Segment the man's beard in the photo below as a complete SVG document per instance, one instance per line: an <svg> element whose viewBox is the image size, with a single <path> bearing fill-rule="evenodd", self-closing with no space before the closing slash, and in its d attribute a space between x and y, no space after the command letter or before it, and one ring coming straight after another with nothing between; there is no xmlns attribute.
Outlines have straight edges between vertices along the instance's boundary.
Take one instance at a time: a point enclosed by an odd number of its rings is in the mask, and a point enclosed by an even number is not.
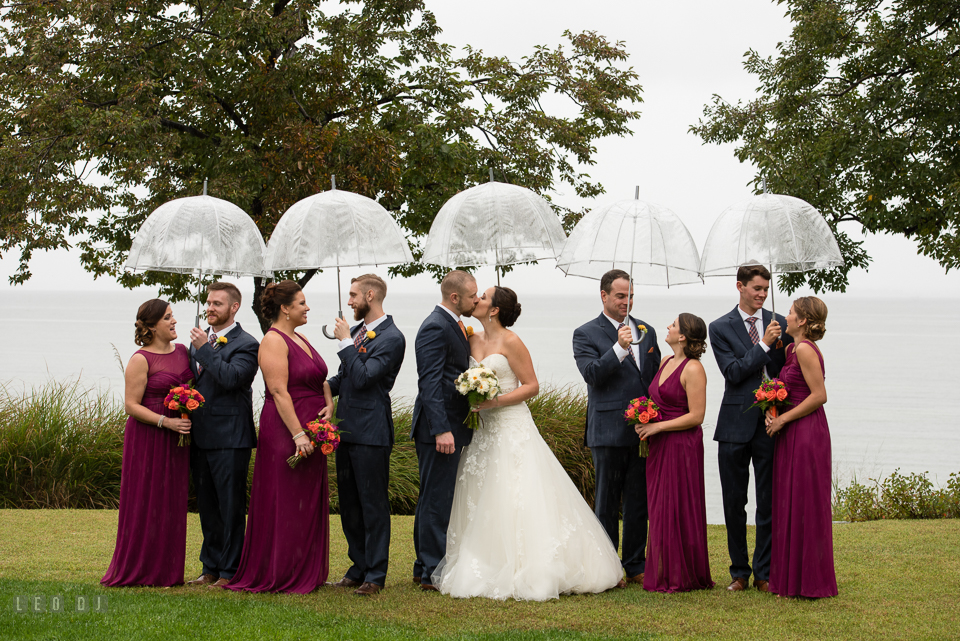
<svg viewBox="0 0 960 641"><path fill-rule="evenodd" d="M357 321L361 321L367 314L370 310L370 305L365 300L361 303L357 304L354 308L354 319Z"/></svg>
<svg viewBox="0 0 960 641"><path fill-rule="evenodd" d="M476 307L476 305L471 305L467 308L462 308L458 309L460 315L467 318L472 317L472 314ZM464 302L461 298L461 305Z"/></svg>
<svg viewBox="0 0 960 641"><path fill-rule="evenodd" d="M217 313L207 314L207 322L211 327L215 326L219 326L223 324L224 321Z"/></svg>

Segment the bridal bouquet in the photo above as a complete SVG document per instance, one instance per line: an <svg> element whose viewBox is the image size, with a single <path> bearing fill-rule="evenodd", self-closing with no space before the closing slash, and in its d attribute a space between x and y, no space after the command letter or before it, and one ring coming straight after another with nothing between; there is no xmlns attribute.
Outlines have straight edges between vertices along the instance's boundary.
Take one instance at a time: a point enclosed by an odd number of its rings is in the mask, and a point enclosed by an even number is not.
<svg viewBox="0 0 960 641"><path fill-rule="evenodd" d="M340 442L340 433L336 424L318 418L307 423L304 428L304 433L323 455L329 455L338 449ZM296 454L288 458L286 462L294 469L303 457L298 450Z"/></svg>
<svg viewBox="0 0 960 641"><path fill-rule="evenodd" d="M486 400L493 400L501 391L499 381L495 373L484 365L479 364L462 373L455 381L456 390L462 395L467 395L471 410L464 422L471 429L477 429L480 425L480 418L477 412L473 411L476 407Z"/></svg>
<svg viewBox="0 0 960 641"><path fill-rule="evenodd" d="M205 399L197 390L190 387L189 381L186 385L173 387L163 401L164 406L171 410L180 412L182 419L187 419L190 413L203 406ZM181 434L178 441L178 446L188 446L190 443L190 434Z"/></svg>
<svg viewBox="0 0 960 641"><path fill-rule="evenodd" d="M758 407L764 412L769 411L773 417L778 416L780 407L784 407L794 404L786 400L789 395L789 393L784 382L777 378L772 379L765 379L761 384L754 392L755 402L745 412Z"/></svg>
<svg viewBox="0 0 960 641"><path fill-rule="evenodd" d="M659 408L652 400L643 396L632 400L624 414L626 421L630 424L638 424L645 425L651 422L655 422L659 420ZM645 457L649 455L649 445L646 439L642 439L640 446L640 456Z"/></svg>

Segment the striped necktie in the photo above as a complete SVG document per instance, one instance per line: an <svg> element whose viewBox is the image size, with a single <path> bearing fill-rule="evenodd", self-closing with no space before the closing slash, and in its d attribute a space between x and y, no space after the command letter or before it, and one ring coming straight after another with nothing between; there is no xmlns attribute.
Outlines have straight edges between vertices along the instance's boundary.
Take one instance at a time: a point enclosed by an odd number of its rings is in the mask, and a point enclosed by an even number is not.
<svg viewBox="0 0 960 641"><path fill-rule="evenodd" d="M357 333L354 338L354 344L356 348L359 348L363 340L366 335L367 331L366 325L364 324Z"/></svg>
<svg viewBox="0 0 960 641"><path fill-rule="evenodd" d="M758 344L760 339L756 326L756 322L760 319L752 316L745 319L750 325L748 331L748 333L754 345Z"/></svg>

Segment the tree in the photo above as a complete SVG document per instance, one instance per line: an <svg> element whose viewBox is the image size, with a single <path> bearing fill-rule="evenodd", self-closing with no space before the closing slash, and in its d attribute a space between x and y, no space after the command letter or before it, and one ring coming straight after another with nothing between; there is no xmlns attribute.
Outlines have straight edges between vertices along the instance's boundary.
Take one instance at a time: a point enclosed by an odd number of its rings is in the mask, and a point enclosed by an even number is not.
<svg viewBox="0 0 960 641"><path fill-rule="evenodd" d="M693 130L707 142L737 142L736 157L754 163L772 191L800 197L817 207L837 234L847 265L835 271L792 276L784 280L792 292L806 280L816 289L845 289L850 268L867 266L869 258L862 247L839 229L840 222L855 222L868 232L901 234L916 241L920 252L937 260L947 271L960 265L960 208L960 111L956 107L960 93L960 4L952 0L786 0L793 28L789 41L779 44L777 58L762 58L753 50L746 53L745 69L759 77L761 97L745 104L729 105L716 95Z"/></svg>
<svg viewBox="0 0 960 641"><path fill-rule="evenodd" d="M80 244L83 267L97 276L112 276L125 286L158 284L162 294L178 301L189 296L188 278L165 273L129 274L121 270L133 235L150 211L172 198L198 194L204 178L210 179L210 194L234 202L250 214L267 239L283 212L296 201L327 188L334 174L340 187L377 199L395 215L416 249L442 203L458 191L484 180L490 167L499 179L523 185L547 196L558 180L586 198L603 192L580 168L593 164L596 138L628 134L641 93L634 70L617 67L627 58L622 43L611 43L597 33L564 34L567 43L555 47L539 46L517 63L468 48L461 57L437 39L440 29L422 0L313 0L235 1L95 0L75 1L23 0L0 9L0 251L20 250L21 264L12 282L27 281L32 252ZM555 205L569 229L579 212ZM395 271L408 276L426 268L412 263ZM545 109L566 98L566 115ZM305 284L313 273L295 275Z"/></svg>

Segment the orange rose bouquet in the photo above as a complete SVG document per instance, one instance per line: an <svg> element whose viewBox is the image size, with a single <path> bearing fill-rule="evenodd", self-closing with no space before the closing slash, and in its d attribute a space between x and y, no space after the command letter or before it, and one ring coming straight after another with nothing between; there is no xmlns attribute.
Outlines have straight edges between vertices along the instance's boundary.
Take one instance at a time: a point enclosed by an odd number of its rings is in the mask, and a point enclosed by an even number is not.
<svg viewBox="0 0 960 641"><path fill-rule="evenodd" d="M171 410L179 412L182 419L187 419L192 412L202 407L205 401L204 397L188 383L186 385L173 387L164 400L164 406ZM179 446L188 446L190 443L190 434L181 434L178 443Z"/></svg>
<svg viewBox="0 0 960 641"><path fill-rule="evenodd" d="M304 433L319 450L324 455L329 455L338 449L340 442L340 431L336 424L318 418L307 423L304 428ZM298 452L286 460L291 468L295 468L303 457Z"/></svg>
<svg viewBox="0 0 960 641"><path fill-rule="evenodd" d="M773 379L765 379L761 384L754 392L755 401L746 411L755 408L759 408L764 412L769 411L773 417L778 416L780 407L785 407L794 404L788 400L789 394L785 383L779 379L775 378Z"/></svg>
<svg viewBox="0 0 960 641"><path fill-rule="evenodd" d="M660 409L652 400L643 396L632 400L624 414L626 421L630 424L641 424L643 425L660 420ZM645 439L642 439L640 446L640 456L645 457L649 455L649 445Z"/></svg>

